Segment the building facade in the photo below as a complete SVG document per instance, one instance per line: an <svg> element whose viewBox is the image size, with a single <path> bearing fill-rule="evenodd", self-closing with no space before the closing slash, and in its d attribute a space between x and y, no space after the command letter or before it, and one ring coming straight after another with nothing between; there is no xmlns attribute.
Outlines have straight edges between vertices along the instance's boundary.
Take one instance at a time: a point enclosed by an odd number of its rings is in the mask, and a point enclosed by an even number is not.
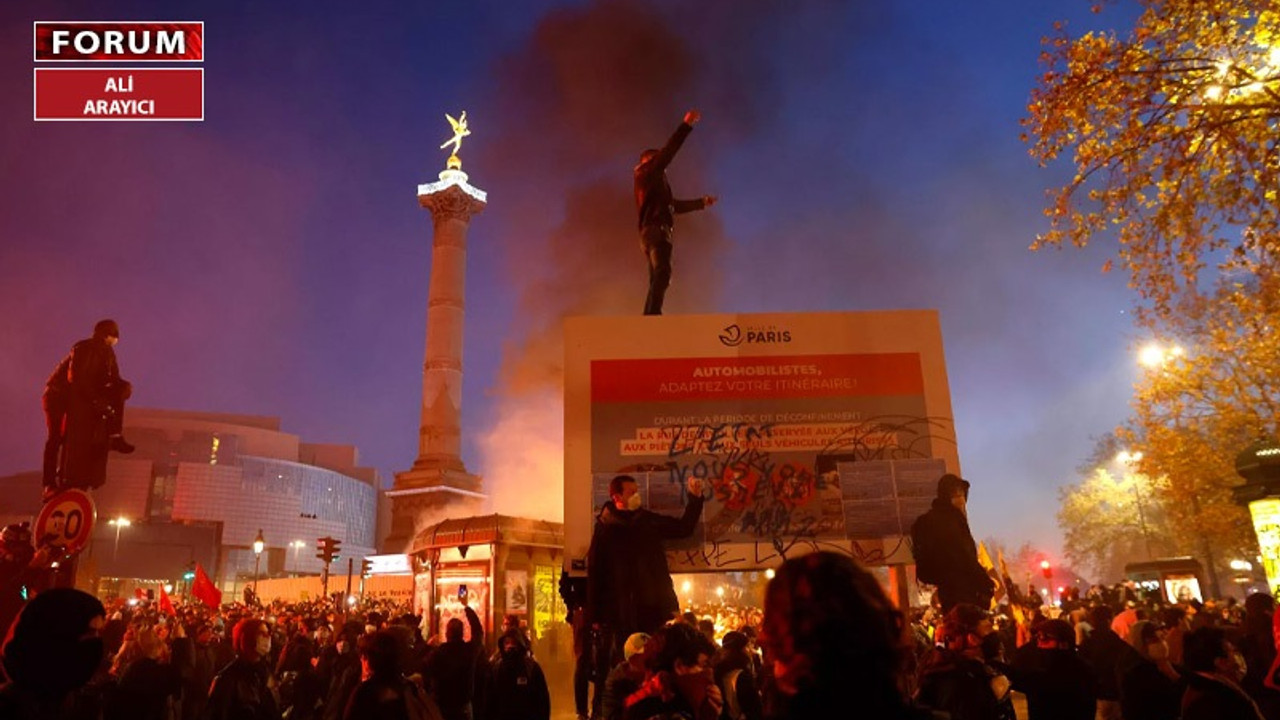
<svg viewBox="0 0 1280 720"><path fill-rule="evenodd" d="M317 537L331 536L342 541L341 563L375 553L378 531L379 478L375 469L359 466L355 447L304 443L295 435L281 431L279 418L134 408L125 414L125 434L138 448L132 455L110 455L105 486L94 492L100 524L124 517L129 522L122 531L121 554L125 554L134 525L174 523L216 526L219 539L216 568L208 568L225 590L235 590L255 576L265 577L320 573L324 564L314 557ZM252 545L260 530L266 547L260 558L254 554Z"/></svg>

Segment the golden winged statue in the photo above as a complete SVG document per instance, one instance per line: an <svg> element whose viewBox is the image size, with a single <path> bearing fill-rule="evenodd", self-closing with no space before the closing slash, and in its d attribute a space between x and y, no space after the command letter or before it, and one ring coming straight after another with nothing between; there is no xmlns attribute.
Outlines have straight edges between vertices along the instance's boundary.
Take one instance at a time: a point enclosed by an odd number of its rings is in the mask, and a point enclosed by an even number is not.
<svg viewBox="0 0 1280 720"><path fill-rule="evenodd" d="M446 117L452 128L453 136L441 145L439 149L445 149L452 145L453 148L447 162L447 166L452 169L461 169L461 161L456 154L460 151L463 138L471 134L467 124L467 115L464 109L457 120L446 112Z"/></svg>

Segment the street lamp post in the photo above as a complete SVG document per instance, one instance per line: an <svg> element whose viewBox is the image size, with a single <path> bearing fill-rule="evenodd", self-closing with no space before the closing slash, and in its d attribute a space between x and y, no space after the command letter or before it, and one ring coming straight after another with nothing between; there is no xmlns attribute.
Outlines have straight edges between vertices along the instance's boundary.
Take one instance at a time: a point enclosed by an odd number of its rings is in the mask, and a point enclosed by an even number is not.
<svg viewBox="0 0 1280 720"><path fill-rule="evenodd" d="M258 533L253 543L253 548L255 555L255 568L253 590L254 596L257 597L257 585L259 576L260 560L261 554L266 546L261 528Z"/></svg>
<svg viewBox="0 0 1280 720"><path fill-rule="evenodd" d="M118 547L121 531L124 527L128 527L132 524L130 520L124 517L118 517L108 521L108 524L114 526L116 529L112 560L114 565L118 555Z"/></svg>

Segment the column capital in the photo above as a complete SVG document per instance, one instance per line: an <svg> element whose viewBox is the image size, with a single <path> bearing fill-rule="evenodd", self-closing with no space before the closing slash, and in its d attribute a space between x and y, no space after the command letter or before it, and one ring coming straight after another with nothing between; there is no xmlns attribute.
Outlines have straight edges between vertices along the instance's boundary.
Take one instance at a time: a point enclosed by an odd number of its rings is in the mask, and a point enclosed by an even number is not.
<svg viewBox="0 0 1280 720"><path fill-rule="evenodd" d="M467 175L461 171L451 169L440 172L438 182L418 185L418 196L421 205L431 211L436 222L448 219L458 219L464 222L469 221L470 217L482 211L487 203L487 193L469 184Z"/></svg>

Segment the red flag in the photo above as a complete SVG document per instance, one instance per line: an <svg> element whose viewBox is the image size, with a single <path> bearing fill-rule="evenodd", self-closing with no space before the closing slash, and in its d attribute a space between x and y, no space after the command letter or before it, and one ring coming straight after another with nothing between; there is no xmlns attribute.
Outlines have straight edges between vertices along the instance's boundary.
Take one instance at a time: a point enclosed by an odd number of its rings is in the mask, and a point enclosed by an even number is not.
<svg viewBox="0 0 1280 720"><path fill-rule="evenodd" d="M164 588L163 584L160 585L159 600L159 607L160 611L168 614L173 617L176 617L176 612L167 593Z"/></svg>
<svg viewBox="0 0 1280 720"><path fill-rule="evenodd" d="M212 609L216 610L220 608L221 604L222 593L211 581L201 566L197 562L195 578L192 587L192 595L204 603Z"/></svg>

